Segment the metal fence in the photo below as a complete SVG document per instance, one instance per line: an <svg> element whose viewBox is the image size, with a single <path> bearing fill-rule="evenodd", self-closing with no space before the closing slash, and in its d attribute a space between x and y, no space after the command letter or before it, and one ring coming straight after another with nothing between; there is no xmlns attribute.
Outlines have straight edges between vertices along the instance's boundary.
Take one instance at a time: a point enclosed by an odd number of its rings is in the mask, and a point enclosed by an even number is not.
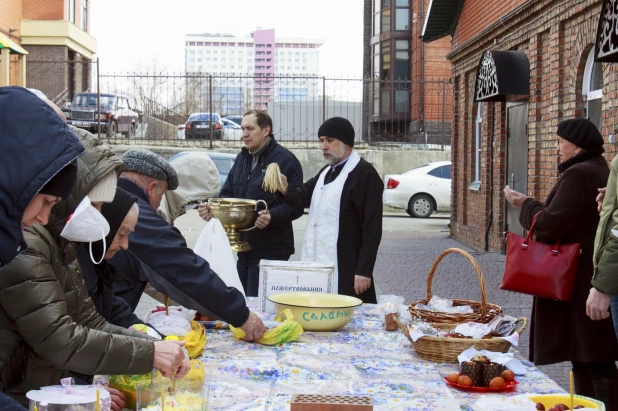
<svg viewBox="0 0 618 411"><path fill-rule="evenodd" d="M238 123L247 110L254 108L267 110L273 120L273 134L283 145L300 148L318 148L317 130L325 119L335 116L348 118L356 129L356 145L386 149L449 149L451 137L452 89L447 80L389 80L308 76L302 77L275 76L271 77L228 75L210 75L206 73L189 73L175 74L166 72L138 73L99 73L97 62L69 60L28 60L28 87L38 88L61 107L71 122L81 127L88 127L83 116L103 125L91 129L108 143L116 144L216 148L241 148L241 131L232 124L224 123L220 132L216 130L197 136L187 133L183 127L192 113L216 113ZM73 100L79 92L91 92L98 102L86 112L78 108ZM134 128L123 124L123 114L134 119ZM115 112L107 116L107 104L114 105ZM113 101L108 96L123 96L122 100ZM127 107L115 106L125 99Z"/></svg>

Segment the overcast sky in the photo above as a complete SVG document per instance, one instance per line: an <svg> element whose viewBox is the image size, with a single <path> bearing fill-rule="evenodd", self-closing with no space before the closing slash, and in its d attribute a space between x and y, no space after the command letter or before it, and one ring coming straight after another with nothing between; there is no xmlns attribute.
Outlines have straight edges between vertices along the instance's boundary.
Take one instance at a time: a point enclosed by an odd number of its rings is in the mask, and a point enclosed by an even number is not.
<svg viewBox="0 0 618 411"><path fill-rule="evenodd" d="M179 0L92 0L91 5L91 34L98 40L98 54L102 73L134 71L138 67L147 66L156 60L158 68L165 68L171 72L181 72L184 68L184 34L205 33L229 33L240 36L249 34L258 26L264 29L274 28L277 37L296 37L324 39L324 45L320 47L320 70L322 75L353 76L360 77L362 73L363 2L359 0Z"/></svg>

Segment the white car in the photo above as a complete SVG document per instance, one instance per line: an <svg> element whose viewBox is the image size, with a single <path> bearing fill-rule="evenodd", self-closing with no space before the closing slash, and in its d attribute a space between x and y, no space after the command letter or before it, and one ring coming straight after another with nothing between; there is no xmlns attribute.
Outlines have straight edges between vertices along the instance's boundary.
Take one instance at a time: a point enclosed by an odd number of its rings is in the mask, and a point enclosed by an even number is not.
<svg viewBox="0 0 618 411"><path fill-rule="evenodd" d="M420 218L428 218L434 211L441 212L449 212L451 201L451 161L441 161L427 164L399 175L385 175L384 183L383 203L389 207L405 209L410 216Z"/></svg>
<svg viewBox="0 0 618 411"><path fill-rule="evenodd" d="M223 124L223 140L233 140L240 141L242 138L242 130L241 126L234 122L225 118L222 118L221 121Z"/></svg>

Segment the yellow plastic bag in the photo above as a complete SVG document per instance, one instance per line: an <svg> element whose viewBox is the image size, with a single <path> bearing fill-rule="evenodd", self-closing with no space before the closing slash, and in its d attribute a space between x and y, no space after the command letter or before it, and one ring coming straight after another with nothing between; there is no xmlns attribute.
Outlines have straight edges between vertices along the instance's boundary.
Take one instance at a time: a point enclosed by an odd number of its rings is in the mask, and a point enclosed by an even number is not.
<svg viewBox="0 0 618 411"><path fill-rule="evenodd" d="M291 310L285 309L276 319L277 322L281 322L281 324L275 328L269 330L264 333L263 337L255 341L256 342L265 345L275 345L299 340L304 331L301 325L295 320ZM235 338L239 339L243 339L246 337L246 333L242 329L231 326L230 327ZM285 314L286 320L282 322L281 316Z"/></svg>
<svg viewBox="0 0 618 411"><path fill-rule="evenodd" d="M125 394L125 408L132 409L136 409L137 386L142 383L151 383L154 377L155 382L161 379L165 379L169 382L169 378L164 377L157 371L154 372L140 375L114 375L110 377L109 386L122 392ZM190 361L191 367L190 372L183 378L193 380L199 380L202 385L205 379L205 372L204 365L199 359Z"/></svg>
<svg viewBox="0 0 618 411"><path fill-rule="evenodd" d="M191 330L186 335L182 337L174 336L168 336L164 339L169 340L176 340L185 341L185 345L184 348L186 348L190 358L193 359L201 355L205 347L207 341L206 330L204 326L199 323L195 321L191 321Z"/></svg>

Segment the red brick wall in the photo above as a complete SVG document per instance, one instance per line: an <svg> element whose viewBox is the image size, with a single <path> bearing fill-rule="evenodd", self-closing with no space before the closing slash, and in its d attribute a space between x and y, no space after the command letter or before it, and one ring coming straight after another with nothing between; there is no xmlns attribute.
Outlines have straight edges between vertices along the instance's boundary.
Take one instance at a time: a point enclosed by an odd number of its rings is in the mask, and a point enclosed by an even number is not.
<svg viewBox="0 0 618 411"><path fill-rule="evenodd" d="M436 82L422 85L419 81L412 84L412 93L411 116L413 121L420 119L420 102L419 95L424 94L425 112L425 121L442 121L442 85L440 81L444 79L448 81L451 76L451 63L445 58L451 49L450 38L444 38L437 41L424 44L424 80L436 80ZM412 80L421 80L421 42L420 38L422 27L420 20L420 5L422 0L413 0L412 5L412 11L417 13L417 21L412 26L411 54ZM448 122L452 115L452 95L449 84L446 88L445 109L445 118ZM424 0L425 14L429 6L430 0Z"/></svg>
<svg viewBox="0 0 618 411"><path fill-rule="evenodd" d="M6 35L9 35L9 31L11 27L19 30L22 17L22 0L2 0L0 3L0 32ZM11 39L19 44L21 43L20 35L19 31L10 33Z"/></svg>
<svg viewBox="0 0 618 411"><path fill-rule="evenodd" d="M23 19L42 20L65 20L65 0L23 0Z"/></svg>
<svg viewBox="0 0 618 411"><path fill-rule="evenodd" d="M467 0L464 4L458 25L453 37L453 44L454 48L462 44L481 32L492 24L525 2L527 0Z"/></svg>
<svg viewBox="0 0 618 411"><path fill-rule="evenodd" d="M454 84L453 101L453 136L452 147L453 175L451 232L454 238L475 249L484 250L485 231L489 225L489 251L501 251L503 247L502 234L505 228L505 202L502 190L507 183L506 170L506 103L484 103L481 150L481 186L479 191L473 191L469 187L474 178L475 122L476 106L473 102L474 79L482 53L487 50L520 50L529 57L531 74L529 103L528 132L528 194L543 202L558 178L557 144L554 132L559 121L583 115L585 105L581 90L582 80L585 63L594 40L602 0L572 0L565 3L561 0L539 0L524 8L520 13L474 42L456 50L451 57ZM602 135L606 137L614 132L615 119L618 114L613 102L618 96L616 66L604 64L605 81L603 103ZM469 27L480 26L486 19L481 11L475 18L468 12L462 16L457 34L474 32ZM607 160L612 159L616 150L615 145L606 144ZM472 0L465 5L471 7L479 2ZM496 13L487 5L488 14ZM493 221L490 225L490 211L493 211ZM492 145L492 124L494 145Z"/></svg>

